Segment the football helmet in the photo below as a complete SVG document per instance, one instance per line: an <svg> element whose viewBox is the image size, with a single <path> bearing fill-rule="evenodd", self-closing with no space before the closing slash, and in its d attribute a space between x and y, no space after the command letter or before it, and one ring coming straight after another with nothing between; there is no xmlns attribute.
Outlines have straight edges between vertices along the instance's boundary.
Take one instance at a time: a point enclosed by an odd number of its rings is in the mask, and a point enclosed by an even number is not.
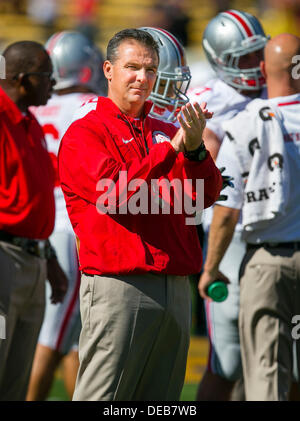
<svg viewBox="0 0 300 421"><path fill-rule="evenodd" d="M153 104L150 114L160 118L164 113L164 118L169 121L174 121L179 108L183 105L188 102L188 98L186 94L191 78L190 68L187 66L184 48L174 35L164 29L151 27L141 27L140 29L150 33L157 43L159 47L159 54L160 58L156 81L153 89L149 97ZM170 112L165 114L166 109Z"/></svg>
<svg viewBox="0 0 300 421"><path fill-rule="evenodd" d="M229 85L237 89L242 90L256 91L265 86L265 80L261 73L258 62L256 67L244 69L240 67L240 58L252 52L258 51L263 49L269 37L266 36L262 27L257 18L248 13L231 9L220 13L210 21L204 31L202 44L205 53L208 60L220 79Z"/></svg>
<svg viewBox="0 0 300 421"><path fill-rule="evenodd" d="M54 90L62 89L80 85L87 87L97 94L102 94L104 74L103 73L103 56L100 50L87 38L79 32L73 31L63 31L53 34L47 41L45 47L49 54L53 65L53 76L56 80L56 84Z"/></svg>

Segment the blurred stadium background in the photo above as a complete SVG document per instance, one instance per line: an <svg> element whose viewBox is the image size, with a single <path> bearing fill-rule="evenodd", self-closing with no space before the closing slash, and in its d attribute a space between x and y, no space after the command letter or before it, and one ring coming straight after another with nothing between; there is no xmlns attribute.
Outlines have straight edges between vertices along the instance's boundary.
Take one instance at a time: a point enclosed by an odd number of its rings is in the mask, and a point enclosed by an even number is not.
<svg viewBox="0 0 300 421"><path fill-rule="evenodd" d="M0 49L17 40L32 39L43 42L55 31L70 29L79 29L92 38L104 52L108 40L113 34L126 27L153 26L159 26L171 31L182 41L186 48L188 61L193 71L193 85L210 77L210 69L204 60L201 44L202 33L209 20L217 13L228 8L235 8L251 12L262 21L265 31L272 36L285 31L300 35L300 0L190 0L0 0Z"/></svg>
<svg viewBox="0 0 300 421"><path fill-rule="evenodd" d="M209 20L218 12L230 8L234 8L250 12L260 19L267 34L273 36L282 32L290 32L300 36L300 0L198 0L40 0L0 0L0 53L10 43L20 40L34 40L44 43L53 32L70 29L80 30L86 35L93 39L105 54L106 44L113 34L126 27L153 26L162 27L170 31L179 38L186 48L187 59L192 71L192 86L205 82L213 74L204 57L201 45L202 33ZM187 369L186 380L181 399L186 400L194 400L197 386L204 371L208 349L204 316L202 302L197 293L197 279L191 279L193 308L193 320L191 332L192 336ZM50 394L49 400L67 400L59 369Z"/></svg>

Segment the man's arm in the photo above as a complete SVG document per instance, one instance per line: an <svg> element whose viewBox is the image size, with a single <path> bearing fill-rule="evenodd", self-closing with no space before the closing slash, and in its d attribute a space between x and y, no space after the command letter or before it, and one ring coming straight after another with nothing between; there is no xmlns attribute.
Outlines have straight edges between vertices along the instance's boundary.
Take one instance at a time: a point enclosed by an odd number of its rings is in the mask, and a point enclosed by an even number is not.
<svg viewBox="0 0 300 421"><path fill-rule="evenodd" d="M51 288L51 303L55 304L63 302L68 288L68 280L56 257L54 257L47 260L47 278L50 284Z"/></svg>
<svg viewBox="0 0 300 421"><path fill-rule="evenodd" d="M206 123L206 119L210 119L213 114L207 110L205 101L200 104L196 102L192 104L188 103L181 108L181 112L178 116L178 120L181 126L172 140L171 144L176 151L174 144L174 140L181 140L185 159L181 162L184 178L193 180L204 179L204 209L210 206L215 202L219 195L222 185L222 178L220 172L215 165L209 153L206 149L203 140L203 133ZM178 177L178 172L176 176Z"/></svg>
<svg viewBox="0 0 300 421"><path fill-rule="evenodd" d="M105 140L109 137L104 127L101 133L96 133L91 129L90 125L84 124L79 120L72 124L62 139L58 156L58 163L59 175L62 187L65 194L75 194L88 202L96 204L97 200L106 189L99 182L104 179L107 184L107 188L111 179L111 186L115 185L117 187L105 193L107 197L112 196L117 207L130 199L135 191L127 191L128 184L133 180L142 179L148 183L153 179L158 179L162 176L170 171L177 157L173 147L167 142L160 143L150 148L149 153L145 158L136 158L129 161L122 162L117 160L111 153L109 149L109 142ZM127 182L120 178L120 174L126 174L126 178Z"/></svg>
<svg viewBox="0 0 300 421"><path fill-rule="evenodd" d="M50 284L51 288L51 295L50 299L53 304L59 303L63 301L67 291L68 287L68 280L66 276L57 259L55 250L48 239L47 241L46 251L47 267L47 278Z"/></svg>
<svg viewBox="0 0 300 421"><path fill-rule="evenodd" d="M234 188L226 187L223 192L227 197L226 206L218 205L214 206L213 219L210 228L208 240L208 247L206 260L204 266L204 271L200 278L198 286L199 292L203 298L211 300L206 293L206 288L214 281L219 278L229 283L229 281L218 269L221 261L231 241L240 214L240 210L243 206L244 192L244 182L241 173L240 161L237 155L235 145L228 133L237 128L243 135L243 127L237 125L236 119L227 122L227 132L223 140L218 154L217 165L226 168L226 173L233 178Z"/></svg>
<svg viewBox="0 0 300 421"><path fill-rule="evenodd" d="M198 289L202 298L212 300L206 295L206 290L209 285L218 278L221 277L226 281L226 279L218 272L219 265L232 239L235 228L239 218L240 210L223 206L216 205L214 208L213 218L209 233L207 255L204 267L204 270L199 280Z"/></svg>
<svg viewBox="0 0 300 421"><path fill-rule="evenodd" d="M196 112L190 103L182 108L185 117L191 124L186 123L182 118L182 125L175 135L170 143L166 142L155 145L149 150L149 154L142 159L138 158L125 162L119 162L109 152L105 140L106 132L104 127L102 135L95 133L91 126L91 123L83 125L80 120L70 126L62 140L58 157L60 181L65 194L74 194L92 203L96 203L103 192L108 200L110 195L116 207L122 206L134 194L134 190L127 192L127 186L131 180L141 179L150 184L152 179L158 179L169 174L173 167L179 152L196 149L202 141L202 134L205 124L205 119L211 117L211 113L204 106L201 110L200 105L196 105ZM209 182L216 187L205 189L212 196L205 207L209 206L216 200L222 185L221 175L215 166L207 171L206 167L212 167L208 161L202 164L203 172L200 165L189 165L197 169L194 174L204 176L199 178L205 178L205 173L210 178ZM116 189L106 192L101 180L115 185ZM118 177L126 172L126 183Z"/></svg>
<svg viewBox="0 0 300 421"><path fill-rule="evenodd" d="M221 144L221 142L217 135L216 135L214 131L213 131L207 127L205 127L203 134L203 138L206 149L209 151L214 161L216 161L217 157Z"/></svg>

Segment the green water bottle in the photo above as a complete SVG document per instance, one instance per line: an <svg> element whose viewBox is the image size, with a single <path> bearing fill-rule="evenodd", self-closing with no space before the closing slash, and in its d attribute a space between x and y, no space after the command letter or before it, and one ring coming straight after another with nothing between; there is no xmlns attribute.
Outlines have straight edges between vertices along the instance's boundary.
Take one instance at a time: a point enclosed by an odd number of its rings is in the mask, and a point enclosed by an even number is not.
<svg viewBox="0 0 300 421"><path fill-rule="evenodd" d="M224 301L227 298L228 294L228 290L227 285L224 281L220 280L215 280L213 283L208 286L207 290L207 294L213 301L220 302Z"/></svg>

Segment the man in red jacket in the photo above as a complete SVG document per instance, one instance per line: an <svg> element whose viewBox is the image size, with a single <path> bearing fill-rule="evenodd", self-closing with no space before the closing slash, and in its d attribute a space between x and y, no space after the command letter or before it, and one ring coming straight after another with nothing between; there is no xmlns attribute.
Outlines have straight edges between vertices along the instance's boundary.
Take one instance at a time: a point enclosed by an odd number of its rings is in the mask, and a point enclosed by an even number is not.
<svg viewBox="0 0 300 421"><path fill-rule="evenodd" d="M55 253L48 240L54 225L54 173L51 160L48 154L42 129L27 107L33 105L45 105L50 96L53 84L52 73L52 65L48 54L41 44L30 41L20 41L7 47L3 54L6 64L6 79L0 80L0 266L1 270L0 281L0 316L5 322L4 334L0 335L0 400L25 400L26 392L35 348L44 313L45 299L45 280L48 276L52 289L52 302L56 303L63 300L67 287L67 280L56 259Z"/></svg>
<svg viewBox="0 0 300 421"><path fill-rule="evenodd" d="M223 179L201 140L206 118L212 117L203 105L186 103L178 117L181 128L148 115L152 105L147 100L155 82L159 59L158 46L150 34L142 30L126 29L115 35L108 44L104 72L108 82L108 98L99 97L89 113L72 124L62 140L59 155L59 173L70 219L79 241L79 257L82 276L80 295L81 305L82 329L79 346L80 365L73 400L178 400L183 386L189 342L190 316L190 296L188 275L199 272L202 264L201 251L195 224L191 223L191 211L185 205L190 200L192 205L201 201L201 208L209 206L218 198ZM171 195L164 187L168 184L175 188ZM204 193L197 188L203 179Z"/></svg>

